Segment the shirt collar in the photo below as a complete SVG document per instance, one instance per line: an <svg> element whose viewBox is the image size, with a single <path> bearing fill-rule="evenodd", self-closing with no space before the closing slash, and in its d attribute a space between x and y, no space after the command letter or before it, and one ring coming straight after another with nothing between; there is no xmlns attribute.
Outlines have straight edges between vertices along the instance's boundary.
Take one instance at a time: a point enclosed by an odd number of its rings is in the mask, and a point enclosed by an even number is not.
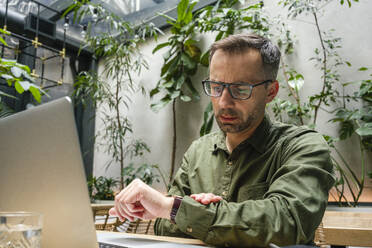
<svg viewBox="0 0 372 248"><path fill-rule="evenodd" d="M272 123L269 117L265 114L265 115L262 121L253 134L249 138L245 140L236 147L235 150L239 150L245 147L249 144L260 153L264 153L269 136L269 131L272 125ZM226 144L226 137L224 132L220 130L217 134L217 138L213 148L213 152L215 152L220 149L226 151L228 151Z"/></svg>

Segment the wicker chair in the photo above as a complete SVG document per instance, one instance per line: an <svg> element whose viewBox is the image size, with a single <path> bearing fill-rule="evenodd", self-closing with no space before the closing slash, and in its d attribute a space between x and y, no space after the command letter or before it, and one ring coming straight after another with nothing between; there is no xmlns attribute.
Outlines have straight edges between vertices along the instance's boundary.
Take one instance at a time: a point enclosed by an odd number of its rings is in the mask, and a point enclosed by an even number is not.
<svg viewBox="0 0 372 248"><path fill-rule="evenodd" d="M104 205L98 204L92 204L93 219L95 222L95 226L96 230L115 231L119 231L118 227L122 226L124 222L122 222L116 217L110 217L109 215L109 211L112 206L111 204Z"/></svg>
<svg viewBox="0 0 372 248"><path fill-rule="evenodd" d="M131 233L143 234L147 234L154 235L154 231L153 228L155 220L143 220L137 219L136 221L132 222L130 222L126 232Z"/></svg>
<svg viewBox="0 0 372 248"><path fill-rule="evenodd" d="M109 210L113 205L106 205L92 204L93 217L95 222L95 226L96 230L101 230L118 232L122 232L142 234L149 234L154 235L153 227L155 220L142 220L138 219L132 222L126 219L123 223L116 217L109 217Z"/></svg>

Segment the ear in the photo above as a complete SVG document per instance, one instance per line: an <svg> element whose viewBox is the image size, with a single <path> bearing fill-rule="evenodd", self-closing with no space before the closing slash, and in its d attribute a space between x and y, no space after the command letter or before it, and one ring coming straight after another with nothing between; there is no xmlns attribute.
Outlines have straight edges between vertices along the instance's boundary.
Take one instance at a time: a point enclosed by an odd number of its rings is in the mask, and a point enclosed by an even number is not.
<svg viewBox="0 0 372 248"><path fill-rule="evenodd" d="M279 90L279 85L278 81L274 80L276 81L274 81L268 86L266 98L266 103L268 103L272 101L275 97L277 94Z"/></svg>

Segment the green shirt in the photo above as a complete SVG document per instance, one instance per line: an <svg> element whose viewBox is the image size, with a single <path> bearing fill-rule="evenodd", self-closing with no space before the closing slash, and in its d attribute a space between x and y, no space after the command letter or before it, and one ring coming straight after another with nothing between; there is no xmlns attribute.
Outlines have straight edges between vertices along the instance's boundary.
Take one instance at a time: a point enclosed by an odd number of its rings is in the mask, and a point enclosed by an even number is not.
<svg viewBox="0 0 372 248"><path fill-rule="evenodd" d="M230 155L226 146L224 133L220 131L204 136L193 142L185 154L180 168L177 173L169 191L170 195L184 196L176 216L176 226L166 219L157 219L154 229L157 235L192 237L202 240L208 244L220 246L268 246L269 242L277 245L304 244L312 244L314 233L322 218L327 204L328 192L334 183L333 169L328 146L322 136L314 131L306 128L277 123L272 124L266 116L252 136L237 146ZM212 193L223 197L222 201L205 206L190 198L191 193Z"/></svg>

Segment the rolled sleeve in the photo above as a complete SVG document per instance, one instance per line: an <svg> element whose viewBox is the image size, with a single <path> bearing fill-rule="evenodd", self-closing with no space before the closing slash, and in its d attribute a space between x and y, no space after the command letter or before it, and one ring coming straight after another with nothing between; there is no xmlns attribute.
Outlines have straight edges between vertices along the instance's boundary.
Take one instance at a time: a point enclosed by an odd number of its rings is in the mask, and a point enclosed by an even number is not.
<svg viewBox="0 0 372 248"><path fill-rule="evenodd" d="M215 212L208 207L199 203L193 199L187 196L185 196L182 201L179 209L176 216L176 222L179 229L183 232L196 238L203 240L206 238L209 228L212 224L215 217Z"/></svg>

